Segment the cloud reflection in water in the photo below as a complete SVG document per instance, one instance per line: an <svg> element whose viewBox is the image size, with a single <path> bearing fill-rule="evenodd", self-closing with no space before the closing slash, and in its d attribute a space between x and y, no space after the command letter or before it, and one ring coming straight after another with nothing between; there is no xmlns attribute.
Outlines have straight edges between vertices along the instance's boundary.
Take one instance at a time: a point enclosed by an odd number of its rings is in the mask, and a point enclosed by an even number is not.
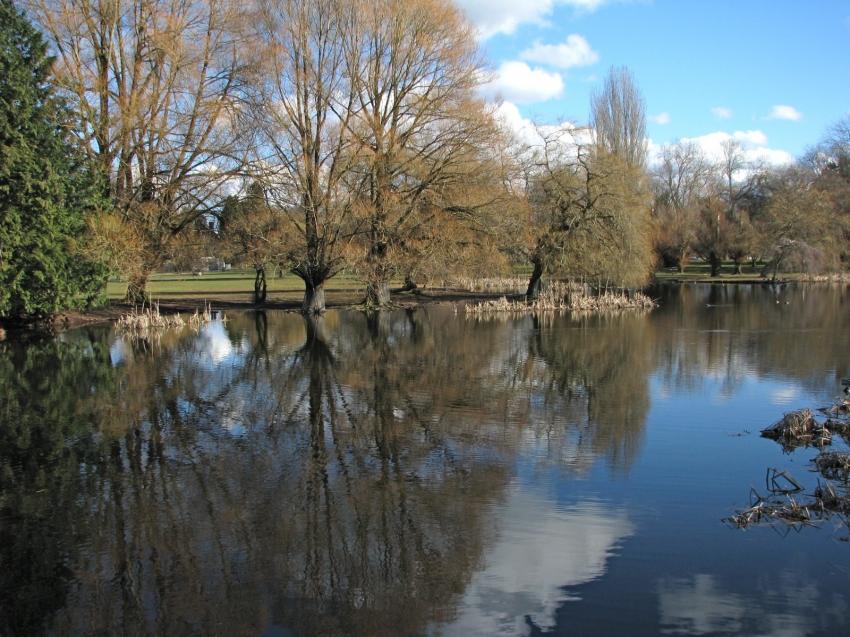
<svg viewBox="0 0 850 637"><path fill-rule="evenodd" d="M499 536L485 557L486 566L474 576L464 595L457 617L440 633L448 635L519 635L528 633L529 623L542 629L554 627L556 610L564 602L574 598L564 588L587 583L605 574L607 562L622 541L633 533L634 529L624 511L610 511L601 501L582 502L568 508L560 508L554 503L539 495L515 485L509 490L506 501L499 507Z"/></svg>

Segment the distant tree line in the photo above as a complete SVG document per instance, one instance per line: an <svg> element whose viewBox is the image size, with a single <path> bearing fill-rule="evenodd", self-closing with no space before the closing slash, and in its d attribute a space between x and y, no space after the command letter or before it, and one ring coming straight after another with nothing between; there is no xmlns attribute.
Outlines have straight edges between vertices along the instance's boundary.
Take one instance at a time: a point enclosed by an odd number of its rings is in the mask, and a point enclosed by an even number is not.
<svg viewBox="0 0 850 637"><path fill-rule="evenodd" d="M762 274L774 276L779 272L819 273L846 269L850 259L850 130L847 117L831 129L822 142L812 149L798 163L780 168L767 166L747 158L745 151L736 140L724 142L720 160L711 162L694 143L682 142L663 147L658 165L651 170L654 193L654 215L658 223L657 250L665 265L683 270L693 257L700 258L710 265L712 276L719 276L724 260L733 261L735 272L741 272L744 263L762 264Z"/></svg>
<svg viewBox="0 0 850 637"><path fill-rule="evenodd" d="M3 5L3 65L14 70L3 91L30 90L41 129L15 129L17 97L3 102L4 141L15 153L0 156L3 185L50 174L42 197L10 185L0 190L4 223L0 233L0 276L15 283L0 290L0 316L33 317L96 302L107 270L128 279L127 299L142 301L149 276L168 263L185 263L200 254L227 258L255 270L255 302L265 302L267 269L292 272L304 281L304 313L323 312L325 282L345 269L364 280L366 304L375 309L390 305L390 281L403 280L406 289L453 273L490 274L520 263L531 267L527 297L536 297L545 276L576 277L597 285L637 288L649 281L659 255L665 264L683 268L694 255L709 261L716 275L724 260L767 262L772 273L789 269L835 269L847 266L848 125L841 124L796 166L773 171L749 162L740 146L729 143L719 164L709 162L696 147L681 143L663 149L659 162L647 161L644 99L628 68L613 68L591 102L590 125L539 126L536 142L517 140L478 91L490 78L472 27L451 0L257 0L248 4L227 0L25 0L26 17L8 0ZM37 240L49 242L56 258L38 257L39 267L25 265ZM37 215L25 215L29 230L17 223L22 205L43 207ZM30 39L34 55L21 49L20 38Z"/></svg>

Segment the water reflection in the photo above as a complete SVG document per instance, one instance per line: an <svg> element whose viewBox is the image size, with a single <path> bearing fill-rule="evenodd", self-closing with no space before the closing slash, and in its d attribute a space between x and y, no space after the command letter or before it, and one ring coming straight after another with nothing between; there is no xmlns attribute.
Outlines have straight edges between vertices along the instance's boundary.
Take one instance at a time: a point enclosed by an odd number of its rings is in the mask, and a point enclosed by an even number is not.
<svg viewBox="0 0 850 637"><path fill-rule="evenodd" d="M707 377L721 380L726 393L734 393L745 376L763 377L778 376L799 380L804 387L820 390L826 384L837 386L838 376L846 364L848 345L840 336L850 330L850 288L841 285L793 286L692 285L680 287L661 287L653 294L661 299L661 306L652 316L654 332L666 335L656 340L655 362L668 383L679 389L696 387ZM835 370L829 378L822 376L825 369Z"/></svg>
<svg viewBox="0 0 850 637"><path fill-rule="evenodd" d="M611 511L601 502L587 501L562 509L532 491L515 486L510 489L506 500L498 509L500 536L487 551L486 566L474 576L462 600L458 617L441 631L447 635L525 635L533 629L546 630L555 627L555 612L565 601L576 600L566 589L595 580L605 574L607 563L623 539L632 534L633 527L624 511Z"/></svg>
<svg viewBox="0 0 850 637"><path fill-rule="evenodd" d="M659 608L663 633L671 635L752 635L800 637L821 632L831 622L844 619L847 609L845 600L840 597L825 599L816 582L808 580L801 581L798 573L786 572L780 576L777 584L766 583L767 590L759 591L761 599L768 599L768 606L750 595L725 591L711 574L698 574L686 579L664 579L658 585Z"/></svg>
<svg viewBox="0 0 850 637"><path fill-rule="evenodd" d="M723 292L687 288L650 316L523 318L480 322L439 307L377 315L331 313L317 322L282 313L234 313L228 322L143 340L115 338L107 329L81 329L54 340L0 345L0 634L491 634L556 629L558 613L578 595L576 588L602 580L627 539L640 533L627 507L586 492L563 501L556 492L577 488L597 474L623 486L645 448L653 385L672 395L704 383L708 374L737 392L742 378L772 378L778 401L839 373L850 352L822 334L849 328L846 295L830 288L820 295L788 293L788 304L776 304L766 290ZM680 631L737 626L740 601L699 580L665 579L658 589L665 627ZM709 598L701 615L676 600Z"/></svg>

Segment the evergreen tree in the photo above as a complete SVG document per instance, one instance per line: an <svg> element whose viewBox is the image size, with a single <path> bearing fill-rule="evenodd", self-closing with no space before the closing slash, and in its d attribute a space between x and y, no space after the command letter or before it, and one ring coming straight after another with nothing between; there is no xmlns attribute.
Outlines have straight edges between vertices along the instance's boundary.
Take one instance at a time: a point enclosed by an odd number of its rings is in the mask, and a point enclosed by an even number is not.
<svg viewBox="0 0 850 637"><path fill-rule="evenodd" d="M0 0L0 158L0 317L15 320L39 319L61 310L89 306L103 293L105 269L83 257L79 248L86 235L86 213L97 205L97 190L94 175L72 143L68 110L52 91L49 81L51 64L46 45L40 34L10 0Z"/></svg>

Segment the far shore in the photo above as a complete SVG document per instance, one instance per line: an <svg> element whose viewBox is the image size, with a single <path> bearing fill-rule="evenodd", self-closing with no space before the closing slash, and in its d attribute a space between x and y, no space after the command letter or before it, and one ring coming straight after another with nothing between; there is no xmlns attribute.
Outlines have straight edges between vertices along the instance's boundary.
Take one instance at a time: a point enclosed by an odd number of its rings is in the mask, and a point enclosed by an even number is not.
<svg viewBox="0 0 850 637"><path fill-rule="evenodd" d="M199 277L191 273L158 275L152 281L152 302L157 303L162 313L193 313L209 305L215 310L236 310L240 311L267 310L300 312L302 293L289 277L270 279L268 301L261 305L254 305L250 291L252 280L247 274L228 273L206 273ZM850 274L815 277L799 274L785 274L775 280L752 273L733 274L711 277L702 271L695 269L683 273L668 271L657 272L651 284L675 284L774 285L833 282L850 283ZM505 296L513 300L522 298L523 294L485 291L478 292L456 287L422 287L408 291L400 287L392 290L393 307L401 309L439 303L453 303L462 304L487 300ZM53 329L60 330L115 321L132 310L133 306L120 299L123 285L112 281L109 286L109 300L107 305L86 311L69 311L58 314L52 321ZM363 309L364 292L355 280L347 277L329 281L326 291L326 304L328 309Z"/></svg>

